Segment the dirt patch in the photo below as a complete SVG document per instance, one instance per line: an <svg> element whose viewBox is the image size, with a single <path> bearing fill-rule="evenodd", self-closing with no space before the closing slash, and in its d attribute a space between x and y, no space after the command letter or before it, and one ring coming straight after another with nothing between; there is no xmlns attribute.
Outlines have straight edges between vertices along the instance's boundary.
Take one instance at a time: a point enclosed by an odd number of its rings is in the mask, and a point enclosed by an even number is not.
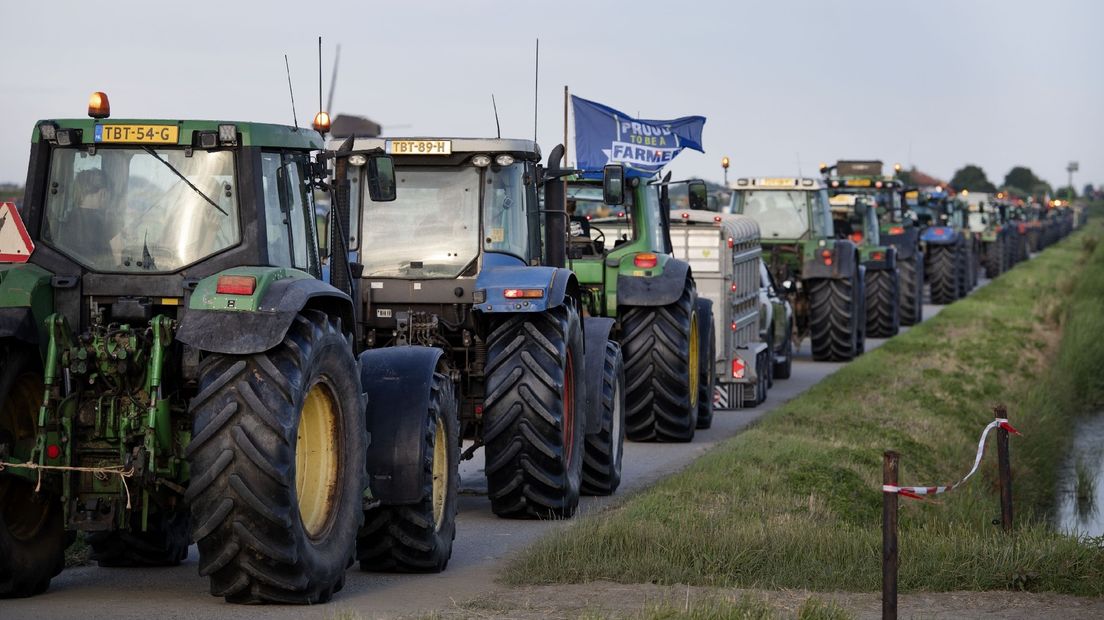
<svg viewBox="0 0 1104 620"><path fill-rule="evenodd" d="M813 597L824 603L832 602L859 619L881 618L880 593L820 593L801 590L756 590L596 582L584 584L511 588L500 587L476 598L457 602L454 606L423 617L447 619L458 618L506 618L522 620L552 618L632 618L655 615L658 610L693 610L697 604L714 604L719 601L736 602L750 598L767 603L780 618L794 618L807 599ZM1009 592L907 593L900 596L898 608L900 618L1054 619L1058 620L1095 619L1104 618L1104 599L1044 593Z"/></svg>

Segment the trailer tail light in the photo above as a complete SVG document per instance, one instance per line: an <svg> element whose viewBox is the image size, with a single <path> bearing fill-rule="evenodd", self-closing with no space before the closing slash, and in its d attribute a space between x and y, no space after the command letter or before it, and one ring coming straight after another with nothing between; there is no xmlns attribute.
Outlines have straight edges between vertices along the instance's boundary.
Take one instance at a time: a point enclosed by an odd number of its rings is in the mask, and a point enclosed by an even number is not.
<svg viewBox="0 0 1104 620"><path fill-rule="evenodd" d="M736 331L738 328L738 326L736 322L732 322L730 325L730 327L732 331Z"/></svg>
<svg viewBox="0 0 1104 620"><path fill-rule="evenodd" d="M883 252L873 252L872 255L872 259L876 261L881 261L885 259L885 256Z"/></svg>
<svg viewBox="0 0 1104 620"><path fill-rule="evenodd" d="M713 221L718 224L721 223L722 219L720 216L714 216Z"/></svg>
<svg viewBox="0 0 1104 620"><path fill-rule="evenodd" d="M735 282L730 285L731 292L736 292L737 290L737 285Z"/></svg>
<svg viewBox="0 0 1104 620"><path fill-rule="evenodd" d="M854 243L858 244L862 243L863 239L863 233L859 232L853 232L849 237Z"/></svg>
<svg viewBox="0 0 1104 620"><path fill-rule="evenodd" d="M61 452L60 447L55 444L51 444L46 447L46 455L48 459L56 459L60 456Z"/></svg>
<svg viewBox="0 0 1104 620"><path fill-rule="evenodd" d="M216 294L243 295L253 295L256 285L256 278L252 276L223 275L217 279Z"/></svg>
<svg viewBox="0 0 1104 620"><path fill-rule="evenodd" d="M905 231L904 227L898 226L894 226L889 229L888 234L893 235L899 235L904 234Z"/></svg>
<svg viewBox="0 0 1104 620"><path fill-rule="evenodd" d="M728 237L727 240L727 247L731 249L734 248L734 240L732 237Z"/></svg>
<svg viewBox="0 0 1104 620"><path fill-rule="evenodd" d="M831 266L833 263L832 254L831 250L826 249L821 251L821 255L823 262L824 266Z"/></svg>
<svg viewBox="0 0 1104 620"><path fill-rule="evenodd" d="M619 211L617 215L618 218L622 218L625 217L625 212L623 211Z"/></svg>
<svg viewBox="0 0 1104 620"><path fill-rule="evenodd" d="M634 266L642 268L652 268L657 266L657 255L653 253L640 253L634 256Z"/></svg>
<svg viewBox="0 0 1104 620"><path fill-rule="evenodd" d="M538 299L544 297L544 289L505 289L503 293L504 297L508 299Z"/></svg>
<svg viewBox="0 0 1104 620"><path fill-rule="evenodd" d="M734 379L743 379L745 375L746 371L746 367L742 360L735 358L732 363L732 375Z"/></svg>
<svg viewBox="0 0 1104 620"><path fill-rule="evenodd" d="M682 212L681 215L682 219L687 220L689 219L690 215L688 212Z"/></svg>

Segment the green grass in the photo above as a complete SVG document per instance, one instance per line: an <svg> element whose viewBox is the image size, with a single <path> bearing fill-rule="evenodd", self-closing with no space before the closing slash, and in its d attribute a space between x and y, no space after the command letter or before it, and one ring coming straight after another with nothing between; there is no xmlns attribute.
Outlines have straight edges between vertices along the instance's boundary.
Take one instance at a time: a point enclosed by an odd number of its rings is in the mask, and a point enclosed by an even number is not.
<svg viewBox="0 0 1104 620"><path fill-rule="evenodd" d="M1069 420L1104 398L1104 312L1104 244L1096 248L1102 227L1095 222L1075 235L848 366L764 418L761 423L706 454L682 472L629 499L623 506L579 521L566 531L544 539L506 566L503 579L512 585L605 580L629 583L689 584L730 587L871 591L880 589L881 462L884 449L901 452L901 484L938 484L956 481L970 466L981 428L991 420L995 403L1007 404L1011 422L1025 433L1012 439L1017 533L1009 537L992 524L999 517L994 454L988 453L981 471L967 485L935 502L901 501L900 584L902 591L1020 589L1104 596L1104 546L1082 543L1055 533L1047 526L1061 457L1069 443Z"/></svg>

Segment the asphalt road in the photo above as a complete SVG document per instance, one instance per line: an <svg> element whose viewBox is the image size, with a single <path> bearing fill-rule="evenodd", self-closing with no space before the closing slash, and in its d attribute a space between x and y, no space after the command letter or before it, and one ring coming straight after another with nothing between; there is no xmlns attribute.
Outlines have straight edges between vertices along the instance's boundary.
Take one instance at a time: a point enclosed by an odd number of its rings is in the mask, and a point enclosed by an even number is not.
<svg viewBox="0 0 1104 620"><path fill-rule="evenodd" d="M499 519L491 513L489 500L478 492L486 489L482 471L482 450L461 465L462 486L456 540L448 570L438 575L397 575L359 572L355 567L347 573L346 587L328 604L314 607L272 606L255 607L231 605L208 594L208 580L197 575L197 554L194 545L187 560L178 567L149 569L71 567L55 578L46 594L27 599L0 601L0 620L22 620L111 618L116 619L277 618L333 620L351 612L352 618L372 618L421 613L446 608L473 597L490 588L503 558L568 522L519 521ZM844 364L811 361L807 341L795 357L791 379L776 381L765 403L756 408L716 412L712 429L697 432L694 442L687 444L625 443L622 485L613 498L583 498L579 514L595 511L655 482L660 477L679 470L720 441L737 434L771 410L798 395L839 369ZM925 320L937 314L941 306L924 305ZM868 351L881 345L885 340L867 339Z"/></svg>

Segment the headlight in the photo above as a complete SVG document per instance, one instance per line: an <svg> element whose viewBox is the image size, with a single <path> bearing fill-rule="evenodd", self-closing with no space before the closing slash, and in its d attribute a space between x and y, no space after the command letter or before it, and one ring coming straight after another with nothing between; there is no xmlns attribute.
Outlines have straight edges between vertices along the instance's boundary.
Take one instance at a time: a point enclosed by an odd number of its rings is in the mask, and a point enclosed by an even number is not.
<svg viewBox="0 0 1104 620"><path fill-rule="evenodd" d="M367 162L367 156L363 154L355 154L348 157L348 163L353 166L357 167L365 165Z"/></svg>
<svg viewBox="0 0 1104 620"><path fill-rule="evenodd" d="M490 165L491 159L489 155L476 155L471 158L471 163L478 167L485 167Z"/></svg>
<svg viewBox="0 0 1104 620"><path fill-rule="evenodd" d="M508 166L514 164L514 159L511 155L505 154L499 154L495 159L496 164L500 166Z"/></svg>

